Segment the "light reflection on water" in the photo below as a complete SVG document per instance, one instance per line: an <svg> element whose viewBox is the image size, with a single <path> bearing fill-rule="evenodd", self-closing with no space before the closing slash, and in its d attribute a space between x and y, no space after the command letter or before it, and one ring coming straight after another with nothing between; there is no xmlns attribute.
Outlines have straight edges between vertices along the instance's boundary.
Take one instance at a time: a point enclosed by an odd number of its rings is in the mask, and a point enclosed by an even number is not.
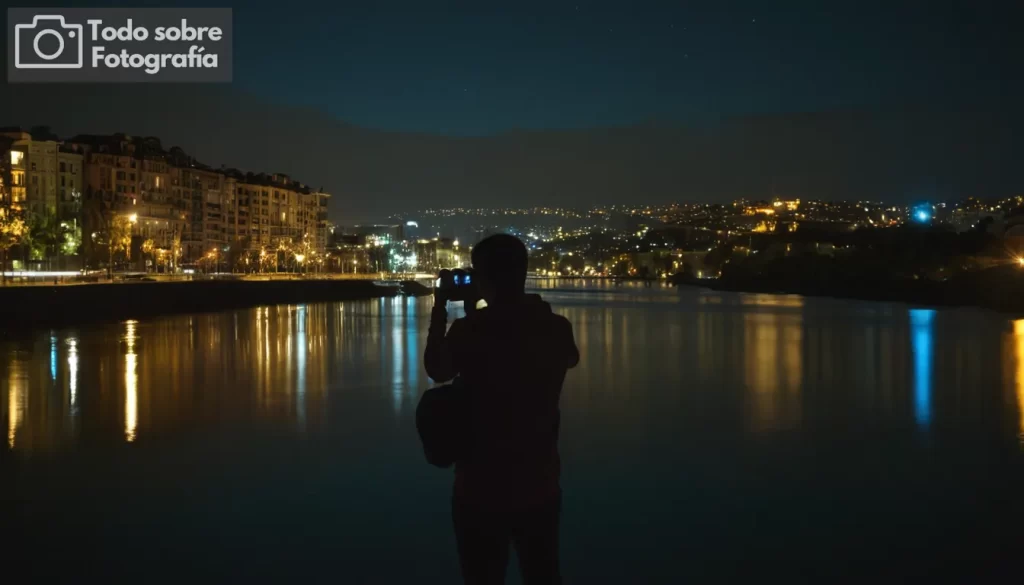
<svg viewBox="0 0 1024 585"><path fill-rule="evenodd" d="M910 309L910 317L913 333L915 418L919 426L926 427L931 423L932 364L933 322L936 310L927 309Z"/></svg>
<svg viewBox="0 0 1024 585"><path fill-rule="evenodd" d="M979 311L917 309L898 305L620 285L589 292L570 287L545 290L544 295L573 325L582 363L567 376L562 402L565 558L573 582L598 582L621 566L632 570L617 582L660 582L688 567L708 566L723 551L737 559L762 554L796 566L835 554L830 545L863 559L863 543L892 538L891 546L932 537L951 547L968 545L958 526L990 525L1013 514L969 506L1016 491L1013 470L1024 435L1024 323ZM8 432L0 454L0 477L9 477L7 461L20 460L24 470L40 469L38 484L24 480L22 498L39 500L34 509L45 515L51 482L67 486L66 501L83 503L66 521L63 506L36 521L40 542L50 542L50 526L58 524L85 543L104 525L111 531L95 538L95 556L130 547L140 560L162 546L176 551L174 559L220 559L232 575L247 568L255 555L285 565L303 555L359 572L351 582L403 582L441 557L452 561L432 582L457 581L446 506L451 476L424 464L412 421L418 395L431 384L421 366L431 299L391 299L267 307L27 334L0 341L0 415ZM378 565L381 549L411 564ZM936 504L963 517L943 525ZM698 551L682 566L676 556L682 548ZM943 557L927 547L921 562ZM969 492L956 477L971 477ZM138 519L122 531L123 518Z"/></svg>
<svg viewBox="0 0 1024 585"><path fill-rule="evenodd" d="M66 339L67 351L68 381L70 415L75 415L77 408L78 366L79 368L78 347L78 341L76 337L71 336Z"/></svg>
<svg viewBox="0 0 1024 585"><path fill-rule="evenodd" d="M1016 359L1016 393L1017 403L1019 407L1019 438L1024 440L1024 318L1013 322L1014 332L1014 343Z"/></svg>
<svg viewBox="0 0 1024 585"><path fill-rule="evenodd" d="M296 332L295 351L297 365L296 369L297 381L297 395L296 399L297 409L297 420L300 429L304 429L306 421L306 356L311 351L306 338L306 305L299 305L296 310L295 316L296 322L295 328ZM291 343L289 343L289 352L291 352Z"/></svg>
<svg viewBox="0 0 1024 585"><path fill-rule="evenodd" d="M313 416L314 428L327 422L323 407L329 394L349 386L386 392L393 417L408 417L420 392L431 383L420 365L429 311L429 299L393 298L361 302L267 307L231 313L177 317L148 322L127 321L117 326L119 344L106 342L113 327L47 333L45 356L34 353L27 341L6 350L4 387L9 448L58 444L86 439L61 427L84 417L103 424L111 401L121 397L123 441L131 442L149 433L175 433L181 425L252 418L303 433ZM800 428L808 406L807 389L836 387L846 398L895 417L907 412L920 429L927 429L938 415L935 394L943 378L937 368L956 366L951 378L959 387L987 377L985 361L1002 360L1014 370L1008 380L1021 434L1024 428L1024 320L1013 322L1010 347L979 359L976 344L953 343L953 335L942 336L935 328L958 319L958 313L865 304L855 312L867 318L830 322L814 300L809 310L803 298L794 296L697 294L682 302L670 289L632 289L603 291L613 300L605 304L577 291L551 290L545 294L573 323L584 362L568 379L564 401L588 403L609 392L657 403L651 392L718 392L737 395L745 427L752 432ZM34 411L55 384L64 401L62 410ZM112 377L111 359L119 353L123 362L121 380ZM19 434L50 438L20 444ZM989 321L971 333L985 338ZM621 300L647 294L642 305ZM34 365L45 359L47 381ZM1000 335L994 324L989 337Z"/></svg>
<svg viewBox="0 0 1024 585"><path fill-rule="evenodd" d="M125 382L124 427L125 441L130 442L135 441L138 422L138 375L137 368L138 356L135 350L135 345L137 340L136 331L137 321L130 320L125 323Z"/></svg>
<svg viewBox="0 0 1024 585"><path fill-rule="evenodd" d="M25 388L24 377L21 362L13 356L8 370L7 397L7 425L8 429L7 440L8 446L12 449L16 447L16 437L24 419L28 397Z"/></svg>

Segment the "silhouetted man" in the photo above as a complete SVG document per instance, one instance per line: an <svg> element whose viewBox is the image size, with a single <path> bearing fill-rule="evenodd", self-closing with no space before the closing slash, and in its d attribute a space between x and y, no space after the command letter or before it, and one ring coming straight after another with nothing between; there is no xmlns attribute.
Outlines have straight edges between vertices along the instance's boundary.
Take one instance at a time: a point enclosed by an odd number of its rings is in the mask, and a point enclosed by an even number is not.
<svg viewBox="0 0 1024 585"><path fill-rule="evenodd" d="M458 376L468 389L471 437L464 456L457 462L452 504L454 525L464 583L504 584L510 544L515 546L525 585L561 583L558 552L558 528L561 503L560 466L557 444L559 425L559 397L566 372L580 360L569 321L551 312L550 306L537 295L524 294L528 252L520 240L505 234L488 237L472 250L473 277L487 306L476 311L467 300L467 317L456 320L445 335L447 295L441 286L436 294L424 360L427 373L434 381L443 382Z"/></svg>

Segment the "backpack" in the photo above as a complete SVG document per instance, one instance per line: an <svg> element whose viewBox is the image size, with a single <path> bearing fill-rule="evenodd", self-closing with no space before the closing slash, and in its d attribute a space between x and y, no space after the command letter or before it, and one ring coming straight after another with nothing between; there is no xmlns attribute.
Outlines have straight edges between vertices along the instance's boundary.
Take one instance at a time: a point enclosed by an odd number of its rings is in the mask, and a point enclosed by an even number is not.
<svg viewBox="0 0 1024 585"><path fill-rule="evenodd" d="M470 428L470 400L469 389L457 381L454 383L429 389L422 395L416 409L416 425L427 461L432 465L446 469L465 456L468 451Z"/></svg>

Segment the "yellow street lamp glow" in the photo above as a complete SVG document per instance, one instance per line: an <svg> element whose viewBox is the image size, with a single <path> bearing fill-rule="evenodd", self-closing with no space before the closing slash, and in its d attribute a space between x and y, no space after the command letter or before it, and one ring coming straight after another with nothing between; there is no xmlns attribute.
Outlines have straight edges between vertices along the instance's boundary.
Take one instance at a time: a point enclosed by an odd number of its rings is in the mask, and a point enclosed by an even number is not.
<svg viewBox="0 0 1024 585"><path fill-rule="evenodd" d="M133 213L134 214L129 215L128 219L130 223L135 224L133 223L137 223L138 219L138 218L137 214Z"/></svg>
<svg viewBox="0 0 1024 585"><path fill-rule="evenodd" d="M1021 257L1017 258L1017 261L1020 266L1024 267L1024 257Z"/></svg>
<svg viewBox="0 0 1024 585"><path fill-rule="evenodd" d="M305 255L303 254L296 254L295 257L296 261L300 263L302 263L304 261L305 257Z"/></svg>

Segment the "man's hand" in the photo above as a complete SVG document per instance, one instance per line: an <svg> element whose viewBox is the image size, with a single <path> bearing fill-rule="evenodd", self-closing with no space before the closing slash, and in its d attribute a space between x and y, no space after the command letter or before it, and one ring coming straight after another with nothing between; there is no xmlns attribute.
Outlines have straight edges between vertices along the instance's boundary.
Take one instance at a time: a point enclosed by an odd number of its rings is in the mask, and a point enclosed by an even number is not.
<svg viewBox="0 0 1024 585"><path fill-rule="evenodd" d="M444 288L439 287L434 289L434 306L437 307L446 308L448 300L448 293Z"/></svg>
<svg viewBox="0 0 1024 585"><path fill-rule="evenodd" d="M452 278L450 270L445 269L440 271L438 278L439 282L439 286L436 286L434 290L434 306L437 307L445 308L449 299L450 289L450 282Z"/></svg>

